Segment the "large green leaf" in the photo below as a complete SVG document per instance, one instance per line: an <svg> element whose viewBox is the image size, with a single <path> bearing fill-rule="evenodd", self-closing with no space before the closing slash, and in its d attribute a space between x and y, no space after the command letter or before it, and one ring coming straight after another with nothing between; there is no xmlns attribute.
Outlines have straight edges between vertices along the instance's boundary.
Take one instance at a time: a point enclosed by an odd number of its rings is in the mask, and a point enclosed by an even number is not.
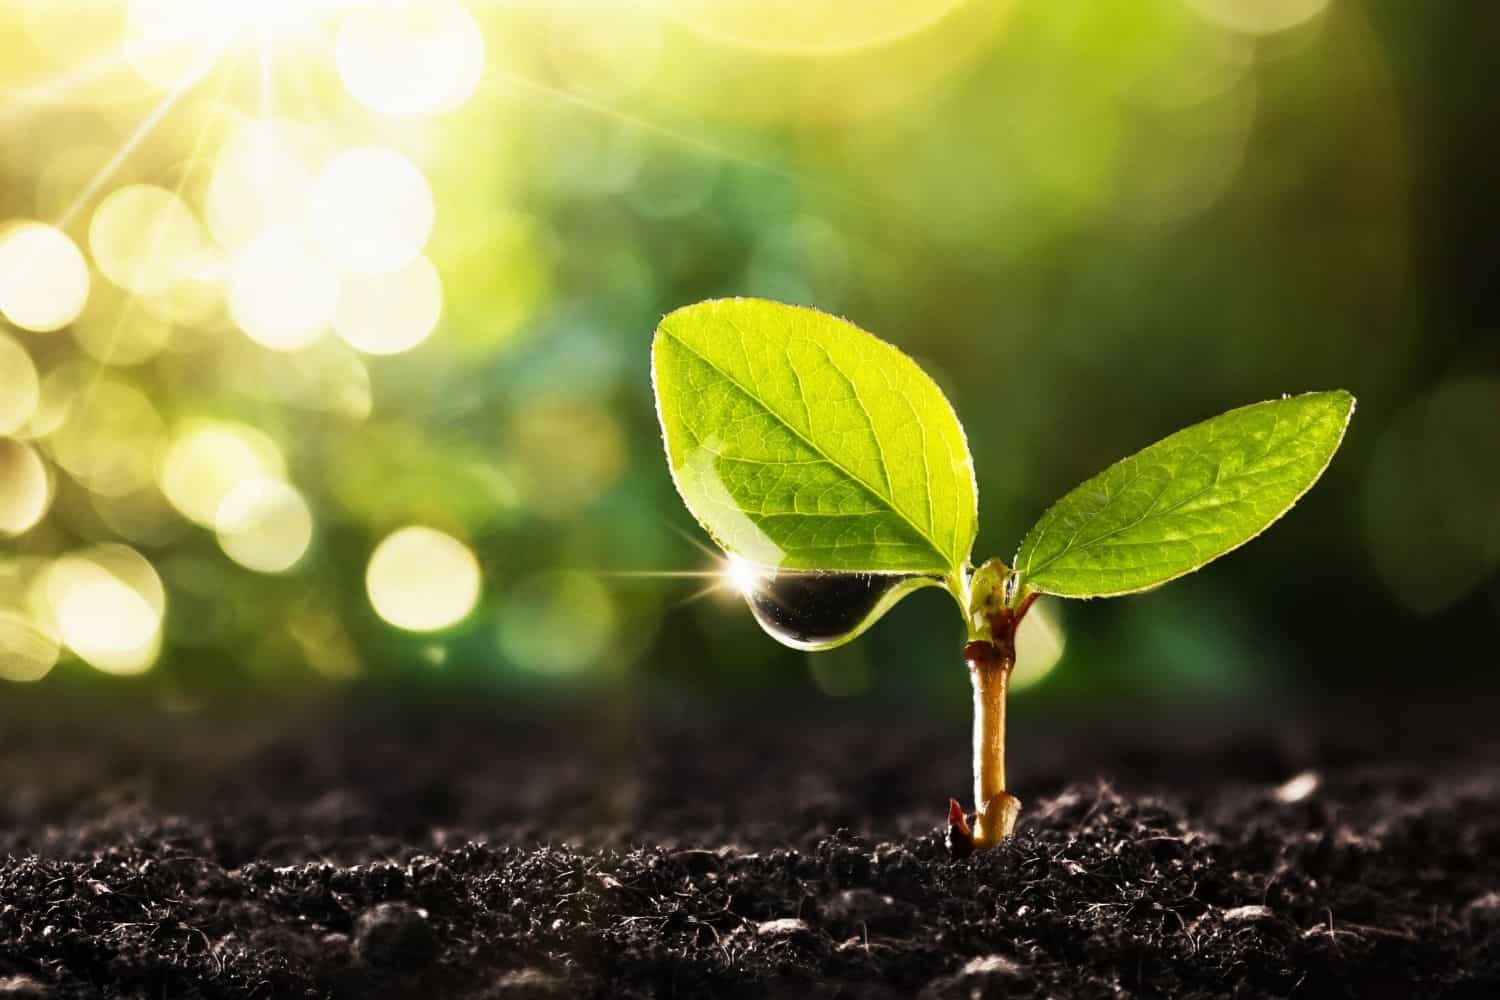
<svg viewBox="0 0 1500 1000"><path fill-rule="evenodd" d="M653 373L658 409L675 484L691 512L725 550L759 565L801 570L912 571L952 574L967 562L976 530L977 498L968 446L953 410L931 379L905 354L849 323L814 310L750 298L703 302L674 311L660 323L653 345Z"/></svg>
<svg viewBox="0 0 1500 1000"><path fill-rule="evenodd" d="M1047 511L1026 537L1015 560L1021 588L1069 597L1101 597L1136 592L1184 575L1249 541L1283 515L1319 478L1341 441L1354 407L1354 397L1343 391L1313 393L1250 405L1186 428L1118 463L1073 490Z"/></svg>

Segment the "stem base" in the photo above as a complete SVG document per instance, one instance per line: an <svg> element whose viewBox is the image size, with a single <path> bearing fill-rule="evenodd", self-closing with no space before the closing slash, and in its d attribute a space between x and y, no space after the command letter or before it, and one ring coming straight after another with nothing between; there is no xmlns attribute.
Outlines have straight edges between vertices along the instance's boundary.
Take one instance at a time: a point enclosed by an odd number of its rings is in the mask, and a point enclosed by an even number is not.
<svg viewBox="0 0 1500 1000"><path fill-rule="evenodd" d="M1010 793L1002 791L991 797L981 805L975 817L973 840L974 847L981 850L991 848L1012 835L1021 809L1022 802Z"/></svg>

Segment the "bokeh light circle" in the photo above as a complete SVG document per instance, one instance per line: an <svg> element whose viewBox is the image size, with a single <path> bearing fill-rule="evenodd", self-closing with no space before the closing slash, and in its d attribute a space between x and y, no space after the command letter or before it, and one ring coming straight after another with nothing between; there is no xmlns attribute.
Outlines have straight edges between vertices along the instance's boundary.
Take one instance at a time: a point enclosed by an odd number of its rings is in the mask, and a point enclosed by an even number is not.
<svg viewBox="0 0 1500 1000"><path fill-rule="evenodd" d="M1365 526L1370 558L1381 580L1398 602L1419 613L1434 613L1464 598L1500 569L1500 463L1475 458L1492 454L1500 417L1500 376L1468 376L1447 381L1401 410L1381 434L1369 463L1365 489Z"/></svg>
<svg viewBox="0 0 1500 1000"><path fill-rule="evenodd" d="M1267 35L1287 30L1305 23L1322 14L1331 0L1184 0L1187 6L1206 20L1217 26L1250 35Z"/></svg>
<svg viewBox="0 0 1500 1000"><path fill-rule="evenodd" d="M124 675L142 673L153 665L159 653L166 595L161 580L149 561L129 546L108 544L60 558L47 569L43 590L63 643L83 660L103 672Z"/></svg>
<svg viewBox="0 0 1500 1000"><path fill-rule="evenodd" d="M123 49L126 61L141 78L156 88L169 91L186 88L211 70L242 25L240 19L233 15L233 5L195 0L128 0Z"/></svg>
<svg viewBox="0 0 1500 1000"><path fill-rule="evenodd" d="M330 327L339 299L339 277L327 262L293 226L280 226L267 231L239 251L231 260L228 289L228 304L233 321L254 341L274 350L296 350L312 344Z"/></svg>
<svg viewBox="0 0 1500 1000"><path fill-rule="evenodd" d="M47 158L36 177L33 216L43 219L68 217L74 210L77 200L101 173L113 157L115 151L108 145L78 141Z"/></svg>
<svg viewBox="0 0 1500 1000"><path fill-rule="evenodd" d="M7 438L0 438L0 536L16 536L26 532L39 522L49 506L51 498L51 487L45 464L33 448L24 443Z"/></svg>
<svg viewBox="0 0 1500 1000"><path fill-rule="evenodd" d="M850 697L862 695L870 691L874 684L873 672L864 648L858 644L852 644L825 651L809 652L806 657L809 674L814 685L825 695L831 697Z"/></svg>
<svg viewBox="0 0 1500 1000"><path fill-rule="evenodd" d="M0 311L10 322L23 329L35 332L49 332L67 325L83 310L89 292L89 273L83 255L68 236L54 227L34 222L23 222L0 232Z"/></svg>
<svg viewBox="0 0 1500 1000"><path fill-rule="evenodd" d="M183 539L189 530L188 525L154 484L149 484L133 492L116 497L94 494L89 495L89 505L101 524L122 541L158 549L170 546Z"/></svg>
<svg viewBox="0 0 1500 1000"><path fill-rule="evenodd" d="M102 201L92 216L88 238L90 250L101 273L116 286L139 295L157 295L168 291L179 281L189 276L189 264L201 250L204 240L202 229L190 208L175 193L154 185L138 184L117 189Z"/></svg>
<svg viewBox="0 0 1500 1000"><path fill-rule="evenodd" d="M190 352L200 349L214 340L213 334L222 331L226 315L225 282L228 272L228 258L217 248L206 243L200 250L182 263L184 273L181 280L164 294L142 297L137 301L146 314L173 327L169 345L175 349ZM137 333L143 340L148 338L144 333Z"/></svg>
<svg viewBox="0 0 1500 1000"><path fill-rule="evenodd" d="M35 367L27 351L14 339L0 332L0 435L10 435L24 427L31 419L38 405L40 396L40 381Z"/></svg>
<svg viewBox="0 0 1500 1000"><path fill-rule="evenodd" d="M215 240L226 250L237 250L271 227L303 224L315 176L314 163L320 158L323 146L316 131L303 123L277 118L245 120L232 131L216 158L205 198L205 220Z"/></svg>
<svg viewBox="0 0 1500 1000"><path fill-rule="evenodd" d="M84 359L73 359L56 365L41 377L38 403L25 428L15 436L33 440L43 438L59 429L66 420L81 397L81 389L95 378L96 366Z"/></svg>
<svg viewBox="0 0 1500 1000"><path fill-rule="evenodd" d="M411 262L424 248L434 223L434 198L425 176L408 158L393 150L380 147L361 147L345 151L330 160L320 173L311 194L311 223L321 248L340 270L351 274L376 275L392 272Z"/></svg>
<svg viewBox="0 0 1500 1000"><path fill-rule="evenodd" d="M264 573L282 573L296 565L307 551L313 535L313 519L307 503L295 488L278 479L244 479L226 495L217 512L215 528L220 548L235 562L249 569Z"/></svg>
<svg viewBox="0 0 1500 1000"><path fill-rule="evenodd" d="M553 68L569 88L597 99L618 99L632 95L646 85L659 70L665 39L659 20L640 8L627 6L607 7L562 4L555 7L551 16L549 51Z"/></svg>
<svg viewBox="0 0 1500 1000"><path fill-rule="evenodd" d="M718 3L699 0L668 0L667 10L698 33L719 42L752 49L805 54L833 54L890 43L929 27L966 0L816 0L758 0L752 3Z"/></svg>
<svg viewBox="0 0 1500 1000"><path fill-rule="evenodd" d="M528 403L512 420L506 440L505 458L519 495L538 515L556 521L567 521L583 512L619 480L628 464L628 446L620 424L606 409L575 398L548 395ZM557 460L560 455L568 456L564 463Z"/></svg>
<svg viewBox="0 0 1500 1000"><path fill-rule="evenodd" d="M0 606L0 680L16 682L35 682L45 677L56 663L60 654L60 644L57 638L33 619L17 609Z"/></svg>
<svg viewBox="0 0 1500 1000"><path fill-rule="evenodd" d="M31 557L0 558L0 680L16 682L33 682L45 677L59 659L61 644L51 624L50 615L39 593L38 578L48 565L47 560Z"/></svg>
<svg viewBox="0 0 1500 1000"><path fill-rule="evenodd" d="M413 262L390 274L377 276L346 276L341 283L340 297L334 320L334 331L349 345L367 354L384 355L400 353L411 349L427 339L437 325L442 309L443 294L440 278L434 266L425 256L418 256Z"/></svg>
<svg viewBox="0 0 1500 1000"><path fill-rule="evenodd" d="M336 60L340 78L355 101L375 111L390 116L432 115L455 109L472 95L483 73L485 49L481 27L467 11L449 0L426 0L420 3L358 5L350 9L341 24L336 43Z"/></svg>
<svg viewBox="0 0 1500 1000"><path fill-rule="evenodd" d="M150 485L163 441L163 424L155 407L144 393L129 383L108 375L84 381L68 402L62 423L48 435L47 443L52 459L75 479L95 493L118 498Z"/></svg>
<svg viewBox="0 0 1500 1000"><path fill-rule="evenodd" d="M87 306L71 327L72 336L87 355L102 364L126 367L142 364L158 356L169 345L174 328L173 323L148 307L148 300L131 296L108 285L102 285L94 291Z"/></svg>
<svg viewBox="0 0 1500 1000"><path fill-rule="evenodd" d="M498 638L501 649L515 665L525 670L554 675L571 675L590 668L609 667L604 659L614 640L617 615L611 594L596 577L576 572L554 572L529 576L507 594L499 614Z"/></svg>
<svg viewBox="0 0 1500 1000"><path fill-rule="evenodd" d="M1036 686L1051 673L1061 660L1065 647L1065 635L1057 619L1053 600L1044 598L1033 605L1017 630L1016 637L1016 658L1010 681L1010 690L1019 691Z"/></svg>
<svg viewBox="0 0 1500 1000"><path fill-rule="evenodd" d="M472 551L452 536L424 526L409 526L392 533L379 544L370 559L366 576L367 592L372 605L382 619L402 629L419 632L437 631L457 624L471 612L478 600L481 587L480 567Z"/></svg>
<svg viewBox="0 0 1500 1000"><path fill-rule="evenodd" d="M186 517L203 527L216 528L221 507L229 495L242 483L269 479L280 480L285 474L285 462L280 450L268 436L251 427L226 422L193 424L181 431L168 448L160 470L159 485L170 503Z"/></svg>

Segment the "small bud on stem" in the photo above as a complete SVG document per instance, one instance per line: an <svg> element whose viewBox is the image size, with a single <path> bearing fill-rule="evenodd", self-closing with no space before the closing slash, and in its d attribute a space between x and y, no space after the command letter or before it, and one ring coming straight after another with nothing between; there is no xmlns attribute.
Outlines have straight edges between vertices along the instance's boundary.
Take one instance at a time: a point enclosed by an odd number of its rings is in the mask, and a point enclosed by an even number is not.
<svg viewBox="0 0 1500 1000"><path fill-rule="evenodd" d="M946 845L951 855L956 858L968 857L972 853L974 846L973 837L964 812L958 800L950 798L947 833L945 839Z"/></svg>

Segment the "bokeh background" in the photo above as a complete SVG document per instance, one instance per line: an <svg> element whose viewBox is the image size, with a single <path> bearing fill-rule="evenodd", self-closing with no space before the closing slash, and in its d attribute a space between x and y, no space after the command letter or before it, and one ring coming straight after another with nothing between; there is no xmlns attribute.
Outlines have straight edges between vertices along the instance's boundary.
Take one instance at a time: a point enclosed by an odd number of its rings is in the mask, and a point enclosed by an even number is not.
<svg viewBox="0 0 1500 1000"><path fill-rule="evenodd" d="M938 590L915 594L857 644L809 655L776 646L717 579L717 562L671 489L647 377L649 338L665 311L713 295L760 295L837 312L911 352L943 385L965 424L978 469L982 526L975 556L1008 555L1046 504L1108 463L1191 421L1280 393L1343 386L1361 400L1347 443L1318 489L1255 545L1157 594L1050 608L1027 630L1018 701L1085 706L1213 700L1260 706L1303 696L1360 699L1371 686L1492 687L1492 641L1500 622L1500 355L1495 330L1494 48L1500 12L1485 5L1339 0L867 0L671 0L583 3L338 0L0 0L0 698L20 685L138 693L186 708L245 693L296 701L360 685L526 698L661 691L669 698L882 701L961 713L968 698L951 601Z"/></svg>

